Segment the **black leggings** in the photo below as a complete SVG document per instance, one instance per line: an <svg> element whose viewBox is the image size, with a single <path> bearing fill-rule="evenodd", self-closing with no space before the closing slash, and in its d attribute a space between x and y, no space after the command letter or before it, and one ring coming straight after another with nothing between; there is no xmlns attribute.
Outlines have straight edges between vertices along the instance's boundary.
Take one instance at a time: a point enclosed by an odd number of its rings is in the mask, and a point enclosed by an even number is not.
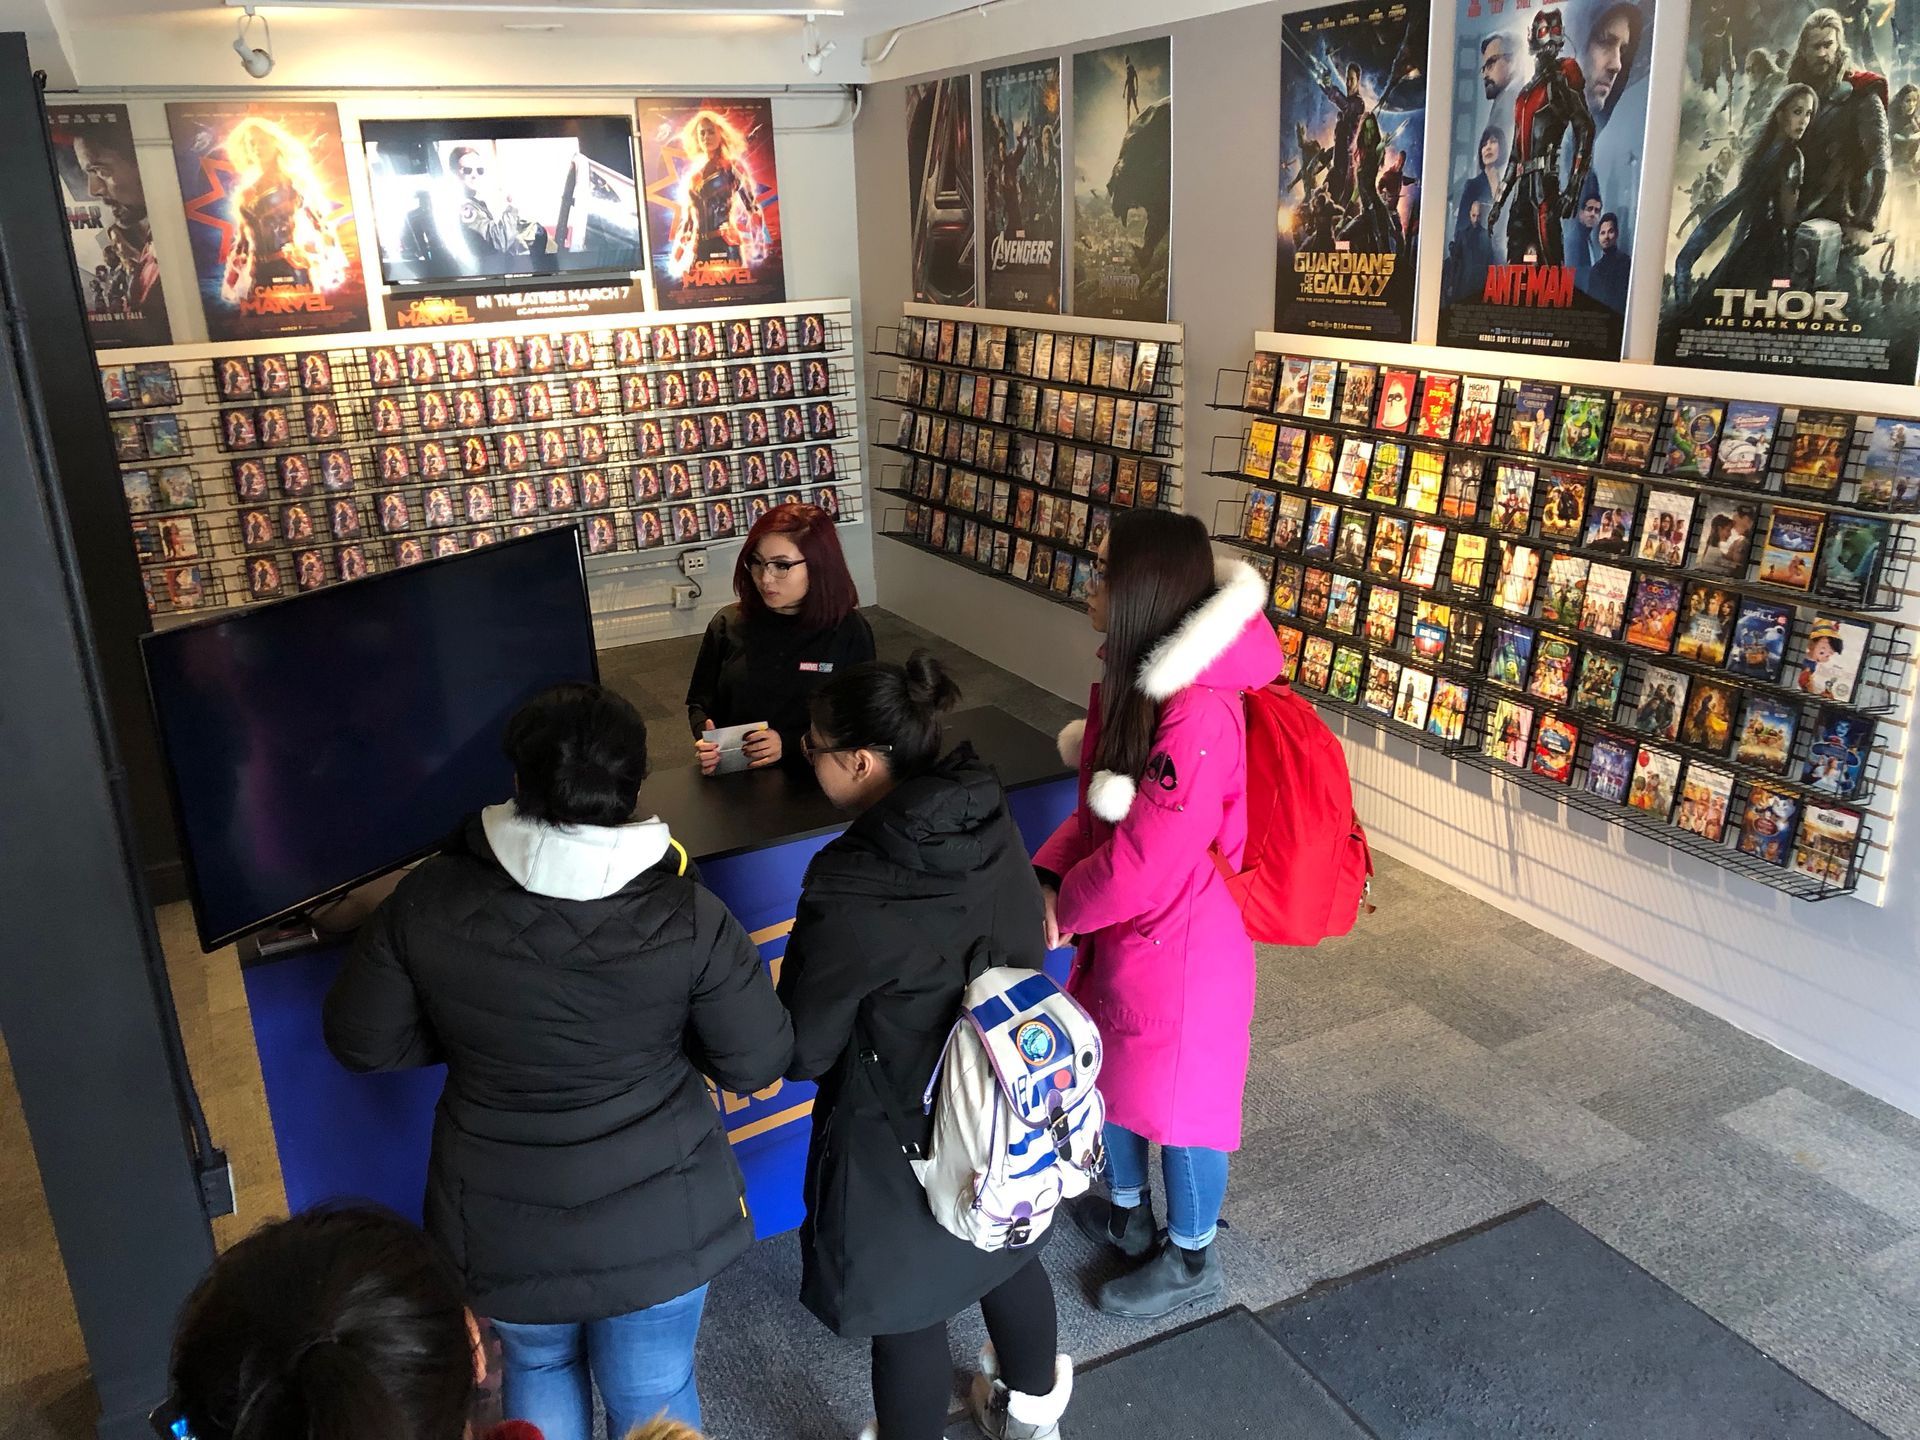
<svg viewBox="0 0 1920 1440"><path fill-rule="evenodd" d="M946 1428L952 1371L945 1321L918 1331L872 1338L872 1386L880 1440L939 1440ZM986 1328L997 1355L1002 1380L1013 1390L1042 1396L1054 1390L1057 1319L1051 1282L1037 1256L979 1301Z"/></svg>

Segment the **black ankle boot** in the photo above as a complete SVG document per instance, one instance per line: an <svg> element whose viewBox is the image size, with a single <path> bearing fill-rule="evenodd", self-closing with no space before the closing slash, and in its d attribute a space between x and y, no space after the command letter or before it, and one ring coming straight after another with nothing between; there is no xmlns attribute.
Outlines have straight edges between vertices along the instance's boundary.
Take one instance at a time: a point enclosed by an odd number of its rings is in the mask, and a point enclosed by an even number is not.
<svg viewBox="0 0 1920 1440"><path fill-rule="evenodd" d="M1133 1207L1120 1207L1103 1197L1088 1195L1067 1203L1067 1210L1078 1228L1092 1240L1113 1246L1129 1259L1141 1259L1152 1250L1156 1235L1150 1206L1144 1202Z"/></svg>
<svg viewBox="0 0 1920 1440"><path fill-rule="evenodd" d="M1224 1276L1213 1246L1197 1251L1187 1251L1167 1240L1145 1265L1102 1286L1097 1297L1098 1308L1107 1313L1130 1318L1157 1318L1194 1302L1224 1298Z"/></svg>

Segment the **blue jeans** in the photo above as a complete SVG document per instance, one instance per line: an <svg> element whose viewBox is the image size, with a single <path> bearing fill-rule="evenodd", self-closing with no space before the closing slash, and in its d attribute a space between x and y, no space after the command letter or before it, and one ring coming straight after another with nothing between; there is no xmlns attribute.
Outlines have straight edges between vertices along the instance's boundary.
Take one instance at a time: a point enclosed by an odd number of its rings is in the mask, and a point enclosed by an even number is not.
<svg viewBox="0 0 1920 1440"><path fill-rule="evenodd" d="M1189 1249L1201 1249L1213 1243L1228 1180L1228 1154L1211 1148L1162 1146L1162 1173L1168 1235L1174 1244ZM1149 1140L1109 1121L1103 1130L1108 1157L1110 1198L1115 1205L1127 1207L1147 1201Z"/></svg>
<svg viewBox="0 0 1920 1440"><path fill-rule="evenodd" d="M647 1309L587 1323L530 1324L493 1321L502 1343L504 1366L502 1399L505 1418L527 1421L540 1429L545 1440L592 1440L592 1387L597 1384L608 1415L608 1435L623 1438L632 1427L663 1414L698 1429L701 1415L694 1370L694 1351L707 1289L702 1287Z"/></svg>

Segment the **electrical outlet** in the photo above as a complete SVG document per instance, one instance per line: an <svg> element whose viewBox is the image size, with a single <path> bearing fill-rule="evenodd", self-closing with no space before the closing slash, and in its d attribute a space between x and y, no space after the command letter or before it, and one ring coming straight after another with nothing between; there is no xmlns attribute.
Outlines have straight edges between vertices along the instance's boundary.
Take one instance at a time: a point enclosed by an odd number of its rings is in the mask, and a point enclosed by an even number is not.
<svg viewBox="0 0 1920 1440"><path fill-rule="evenodd" d="M707 566L707 557L704 550L694 550L681 553L680 567L683 574L689 577L705 573Z"/></svg>
<svg viewBox="0 0 1920 1440"><path fill-rule="evenodd" d="M695 587L690 584L677 584L672 588L673 607L678 610L689 610L693 608L696 602L697 592Z"/></svg>

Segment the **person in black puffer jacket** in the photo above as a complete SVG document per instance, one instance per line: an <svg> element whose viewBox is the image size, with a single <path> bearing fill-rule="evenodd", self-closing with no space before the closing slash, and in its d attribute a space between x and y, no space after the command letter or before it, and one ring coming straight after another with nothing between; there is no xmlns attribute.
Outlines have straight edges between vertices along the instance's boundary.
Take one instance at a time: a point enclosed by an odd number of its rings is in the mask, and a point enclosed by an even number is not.
<svg viewBox="0 0 1920 1440"><path fill-rule="evenodd" d="M834 676L816 692L803 749L828 799L858 816L812 860L782 965L780 995L794 1018L793 1078L819 1080L805 1180L802 1302L842 1337L872 1337L872 1379L879 1440L936 1440L945 1428L951 1378L946 1322L979 1302L998 1361L974 1389L975 1416L993 1440L1052 1440L1071 1391L1071 1362L1055 1353L1057 1326L1053 1289L1037 1255L1043 1244L988 1254L938 1225L889 1117L920 1117L922 1096L958 1012L971 965L1042 965L1043 899L998 779L967 745L941 759L938 714L957 699L958 690L929 655L918 651L905 666L871 662Z"/></svg>
<svg viewBox="0 0 1920 1440"><path fill-rule="evenodd" d="M589 1440L591 1415L588 1356L615 1435L659 1412L698 1425L693 1353L707 1283L753 1242L742 1177L701 1073L742 1094L779 1079L791 1056L792 1029L753 944L718 899L695 883L685 854L659 819L634 820L646 759L646 726L629 703L594 686L567 685L534 698L508 724L504 747L514 767L516 798L474 816L451 846L413 871L365 925L325 1004L325 1034L332 1053L351 1069L381 1071L446 1062L449 1076L436 1115L425 1209L426 1227L458 1266L475 1310L493 1320L503 1342L505 1412L539 1426L549 1440Z"/></svg>

